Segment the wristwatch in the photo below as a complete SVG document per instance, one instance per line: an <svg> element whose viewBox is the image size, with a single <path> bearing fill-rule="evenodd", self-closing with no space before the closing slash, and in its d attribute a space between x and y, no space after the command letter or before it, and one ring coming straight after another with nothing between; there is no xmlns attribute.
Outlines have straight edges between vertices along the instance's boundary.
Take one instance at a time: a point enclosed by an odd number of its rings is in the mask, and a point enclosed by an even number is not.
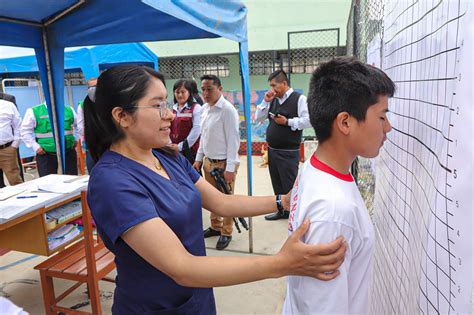
<svg viewBox="0 0 474 315"><path fill-rule="evenodd" d="M276 203L278 212L280 215L284 215L284 209L283 207L281 198L281 194L277 194L279 195L276 195Z"/></svg>

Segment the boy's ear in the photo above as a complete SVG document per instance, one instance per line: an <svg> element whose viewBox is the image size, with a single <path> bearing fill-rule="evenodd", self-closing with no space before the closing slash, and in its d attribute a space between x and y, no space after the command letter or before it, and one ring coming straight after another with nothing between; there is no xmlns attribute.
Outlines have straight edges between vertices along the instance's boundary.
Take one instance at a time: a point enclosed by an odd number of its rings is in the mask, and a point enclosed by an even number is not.
<svg viewBox="0 0 474 315"><path fill-rule="evenodd" d="M335 121L334 122L335 128L341 133L346 136L350 133L350 129L352 121L352 117L346 112L340 112L336 117Z"/></svg>

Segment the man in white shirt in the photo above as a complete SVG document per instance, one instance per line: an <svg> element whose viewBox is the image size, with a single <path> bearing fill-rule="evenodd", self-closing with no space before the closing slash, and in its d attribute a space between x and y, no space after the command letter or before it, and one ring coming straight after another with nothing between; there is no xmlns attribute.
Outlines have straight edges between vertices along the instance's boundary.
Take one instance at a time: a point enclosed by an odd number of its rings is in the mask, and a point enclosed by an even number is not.
<svg viewBox="0 0 474 315"><path fill-rule="evenodd" d="M18 148L20 144L20 130L21 120L20 115L14 103L0 99L0 168L6 176L10 185L15 185L23 182L20 175L20 171L18 163L17 154Z"/></svg>
<svg viewBox="0 0 474 315"><path fill-rule="evenodd" d="M233 193L236 173L240 162L238 152L240 144L239 123L239 116L237 111L234 106L223 97L222 92L221 80L216 75L203 75L201 79L203 96L206 102L202 107L201 112L201 138L200 146L198 150L195 163L193 165L196 170L200 171L203 165L205 179L215 187L218 187L214 179L210 173L214 168L224 169L224 178ZM204 237L220 236L215 248L221 250L227 247L232 239L233 223L233 217L228 217L222 218L211 212L210 216L211 220L211 226L204 231Z"/></svg>
<svg viewBox="0 0 474 315"><path fill-rule="evenodd" d="M1 92L0 93L0 99L1 99L14 103L16 107L16 100L15 96ZM6 186L4 180L4 176L3 170L0 169L0 188L2 188ZM22 173L20 167L20 174L23 180L23 178ZM18 158L19 160L19 157Z"/></svg>
<svg viewBox="0 0 474 315"><path fill-rule="evenodd" d="M90 78L87 82L88 89L87 91L88 95L86 96L84 100L80 101L77 108L77 121L78 133L83 137L84 127L84 108L85 104L93 106L93 100L95 97L95 90L97 83L97 78ZM95 163L94 163L86 147L86 165L88 173L90 174Z"/></svg>
<svg viewBox="0 0 474 315"><path fill-rule="evenodd" d="M257 122L269 119L269 124L266 131L266 140L268 144L268 163L273 189L275 194L285 194L290 191L297 175L300 157L300 145L302 138L302 130L311 127L309 119L306 97L290 88L286 73L282 70L277 70L270 75L268 79L271 89L265 93L263 102L257 106L255 117ZM265 216L266 220L288 219L289 212L285 211L282 215L278 212Z"/></svg>
<svg viewBox="0 0 474 315"><path fill-rule="evenodd" d="M56 152L56 146L52 131L52 127L45 102L27 109L20 130L22 140L26 146L33 149L36 153L36 159L38 171L40 177L57 173L58 164ZM73 108L69 106L65 106L64 111L64 131L66 147L66 168L63 174L74 175L78 175L77 162L77 154L75 148L77 142L81 136L79 128L77 126L77 119L76 114Z"/></svg>
<svg viewBox="0 0 474 315"><path fill-rule="evenodd" d="M316 152L304 164L292 190L289 223L288 229L291 235L307 218L312 222L302 241L309 244L325 243L340 235L344 237L348 245L343 264L339 267L340 275L333 280L326 282L309 277L295 276L288 277L287 292L283 309L283 314L368 314L368 295L369 285L372 273L372 261L374 242L373 226L363 200L352 176L349 171L352 163L358 155L368 158L377 156L391 127L387 117L388 107L388 98L394 95L395 85L385 73L374 67L362 63L351 57L341 57L322 64L318 68L312 75L308 100L310 120L319 142Z"/></svg>

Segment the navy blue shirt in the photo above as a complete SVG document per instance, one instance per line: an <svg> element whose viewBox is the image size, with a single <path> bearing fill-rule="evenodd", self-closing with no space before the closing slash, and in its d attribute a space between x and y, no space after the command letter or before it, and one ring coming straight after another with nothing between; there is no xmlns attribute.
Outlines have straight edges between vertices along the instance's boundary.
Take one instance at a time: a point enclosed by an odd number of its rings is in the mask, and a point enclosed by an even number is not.
<svg viewBox="0 0 474 315"><path fill-rule="evenodd" d="M88 191L88 203L100 234L107 248L114 253L117 270L116 286L112 311L115 314L216 314L213 291L209 288L191 288L182 286L147 262L123 241L121 235L134 226L152 218L159 217L172 229L184 246L192 255L201 256L206 255L202 230L201 199L200 194L194 184L200 176L183 156L172 156L157 152L153 152L169 175L170 181L144 166L115 152L106 151L95 166L90 177ZM157 239L155 243L159 246L161 240Z"/></svg>

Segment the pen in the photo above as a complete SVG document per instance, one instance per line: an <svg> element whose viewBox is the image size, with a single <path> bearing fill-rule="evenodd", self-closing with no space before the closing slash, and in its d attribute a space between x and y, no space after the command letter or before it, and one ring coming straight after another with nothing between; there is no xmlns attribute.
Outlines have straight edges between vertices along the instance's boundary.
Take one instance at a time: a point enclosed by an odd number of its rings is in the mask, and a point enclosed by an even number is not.
<svg viewBox="0 0 474 315"><path fill-rule="evenodd" d="M39 197L36 195L31 195L29 196L18 196L15 198L20 199L35 198Z"/></svg>

